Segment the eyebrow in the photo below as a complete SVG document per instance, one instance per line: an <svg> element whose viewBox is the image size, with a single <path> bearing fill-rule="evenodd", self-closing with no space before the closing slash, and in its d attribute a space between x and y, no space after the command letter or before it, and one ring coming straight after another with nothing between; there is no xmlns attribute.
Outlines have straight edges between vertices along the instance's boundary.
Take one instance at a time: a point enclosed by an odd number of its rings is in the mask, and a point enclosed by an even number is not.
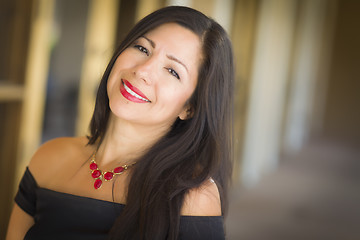
<svg viewBox="0 0 360 240"><path fill-rule="evenodd" d="M178 59L174 56L170 55L166 55L168 59L169 59L178 63L184 67L188 73L189 73L188 69L185 64ZM140 36L143 38L147 40L153 48L156 48L156 43L147 37L145 36Z"/></svg>
<svg viewBox="0 0 360 240"><path fill-rule="evenodd" d="M166 55L168 58L169 59L174 61L178 63L184 67L188 73L189 73L188 69L185 64L180 61L180 60L175 57L171 55Z"/></svg>
<svg viewBox="0 0 360 240"><path fill-rule="evenodd" d="M155 42L145 36L140 36L145 39L150 43L153 48L156 48L156 46Z"/></svg>

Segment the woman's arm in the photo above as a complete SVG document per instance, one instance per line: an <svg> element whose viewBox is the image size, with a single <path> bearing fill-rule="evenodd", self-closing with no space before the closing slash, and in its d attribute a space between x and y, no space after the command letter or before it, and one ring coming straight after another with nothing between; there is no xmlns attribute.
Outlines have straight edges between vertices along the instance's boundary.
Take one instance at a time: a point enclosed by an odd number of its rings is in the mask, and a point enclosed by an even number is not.
<svg viewBox="0 0 360 240"><path fill-rule="evenodd" d="M8 228L7 233L6 240L22 240L27 232L34 223L34 221L33 217L28 214L24 211L15 203L11 214Z"/></svg>

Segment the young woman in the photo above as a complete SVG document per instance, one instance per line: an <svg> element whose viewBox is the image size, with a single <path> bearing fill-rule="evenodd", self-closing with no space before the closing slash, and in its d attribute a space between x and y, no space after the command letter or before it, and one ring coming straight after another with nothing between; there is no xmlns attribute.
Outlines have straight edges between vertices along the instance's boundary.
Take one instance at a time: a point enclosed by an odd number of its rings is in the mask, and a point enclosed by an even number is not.
<svg viewBox="0 0 360 240"><path fill-rule="evenodd" d="M36 152L25 172L15 199L16 203L10 220L7 239L48 239L224 239L223 217L225 213L227 188L231 174L233 85L233 61L231 44L227 35L221 26L198 11L185 7L172 6L161 9L147 16L134 27L120 45L107 67L99 86L94 113L90 125L90 135L86 137L56 139L46 143Z"/></svg>

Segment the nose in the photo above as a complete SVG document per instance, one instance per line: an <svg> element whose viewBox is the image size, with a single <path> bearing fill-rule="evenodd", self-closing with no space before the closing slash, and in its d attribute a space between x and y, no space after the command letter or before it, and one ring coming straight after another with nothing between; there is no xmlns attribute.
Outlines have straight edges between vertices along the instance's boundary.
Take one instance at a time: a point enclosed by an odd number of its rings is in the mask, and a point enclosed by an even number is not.
<svg viewBox="0 0 360 240"><path fill-rule="evenodd" d="M147 58L137 64L136 65L133 70L133 74L138 78L139 78L145 82L146 84L150 85L152 84L156 74L156 67L157 65L155 59L156 58L150 57Z"/></svg>

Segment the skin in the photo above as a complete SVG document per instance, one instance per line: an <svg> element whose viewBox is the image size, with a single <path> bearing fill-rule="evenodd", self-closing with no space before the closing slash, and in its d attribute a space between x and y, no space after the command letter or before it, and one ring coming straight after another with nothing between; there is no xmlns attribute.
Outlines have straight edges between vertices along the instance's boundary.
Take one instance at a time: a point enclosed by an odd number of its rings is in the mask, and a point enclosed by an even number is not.
<svg viewBox="0 0 360 240"><path fill-rule="evenodd" d="M119 56L110 74L107 87L111 112L109 120L108 130L98 151L96 159L100 169L109 170L124 164L130 164L167 132L177 117L184 119L191 117L191 107L187 103L197 84L198 70L201 60L201 43L197 35L189 30L174 23L169 23L160 26L139 39ZM86 146L87 140L84 136L76 138L59 138L48 142L41 146L30 161L29 168L40 187L66 193L108 201L112 201L111 184L105 182L100 189L94 190L93 185L94 180L90 177L88 161L96 146ZM205 181L200 188L190 190L181 209L181 215L200 216L221 216L220 198L216 185L210 181ZM9 223L7 239L22 239L28 230L34 223L34 219L15 204ZM127 99L120 93L121 79L125 79L142 92L151 102L134 102ZM126 204L126 194L131 168L123 174L114 179L115 189L115 202Z"/></svg>

